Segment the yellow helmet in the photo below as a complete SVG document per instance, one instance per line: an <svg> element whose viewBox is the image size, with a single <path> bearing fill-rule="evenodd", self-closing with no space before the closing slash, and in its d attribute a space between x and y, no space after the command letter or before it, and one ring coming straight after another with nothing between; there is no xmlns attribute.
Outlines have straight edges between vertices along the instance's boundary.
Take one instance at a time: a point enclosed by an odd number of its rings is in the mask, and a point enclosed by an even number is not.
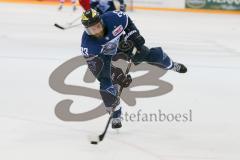
<svg viewBox="0 0 240 160"><path fill-rule="evenodd" d="M92 9L88 9L90 10L87 10L82 14L81 21L83 25L87 28L100 22L101 22L101 18L99 14L96 10Z"/></svg>

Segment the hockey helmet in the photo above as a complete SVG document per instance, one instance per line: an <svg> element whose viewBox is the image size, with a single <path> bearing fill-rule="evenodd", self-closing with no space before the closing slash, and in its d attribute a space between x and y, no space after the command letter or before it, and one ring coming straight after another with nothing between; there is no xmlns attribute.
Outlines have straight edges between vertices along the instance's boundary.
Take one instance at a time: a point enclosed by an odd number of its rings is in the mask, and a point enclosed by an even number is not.
<svg viewBox="0 0 240 160"><path fill-rule="evenodd" d="M102 33L103 27L103 23L101 18L98 12L93 9L90 9L86 11L82 14L81 21L85 28L88 35L93 35L93 36L99 32L101 31ZM99 29L100 27L100 31Z"/></svg>

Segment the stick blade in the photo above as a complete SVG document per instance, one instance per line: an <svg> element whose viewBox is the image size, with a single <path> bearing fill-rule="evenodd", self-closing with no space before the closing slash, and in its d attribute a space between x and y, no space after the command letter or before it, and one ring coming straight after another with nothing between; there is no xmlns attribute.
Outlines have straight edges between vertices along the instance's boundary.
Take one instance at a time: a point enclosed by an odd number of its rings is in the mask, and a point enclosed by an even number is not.
<svg viewBox="0 0 240 160"><path fill-rule="evenodd" d="M64 30L65 28L56 23L55 22L54 26L60 29Z"/></svg>

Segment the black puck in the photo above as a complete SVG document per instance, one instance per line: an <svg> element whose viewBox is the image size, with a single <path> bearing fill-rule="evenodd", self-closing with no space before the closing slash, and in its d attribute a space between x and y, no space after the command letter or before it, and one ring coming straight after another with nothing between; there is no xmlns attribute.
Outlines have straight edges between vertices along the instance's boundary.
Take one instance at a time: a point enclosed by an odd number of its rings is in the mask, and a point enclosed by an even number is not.
<svg viewBox="0 0 240 160"><path fill-rule="evenodd" d="M91 144L97 144L99 143L95 141L91 141Z"/></svg>

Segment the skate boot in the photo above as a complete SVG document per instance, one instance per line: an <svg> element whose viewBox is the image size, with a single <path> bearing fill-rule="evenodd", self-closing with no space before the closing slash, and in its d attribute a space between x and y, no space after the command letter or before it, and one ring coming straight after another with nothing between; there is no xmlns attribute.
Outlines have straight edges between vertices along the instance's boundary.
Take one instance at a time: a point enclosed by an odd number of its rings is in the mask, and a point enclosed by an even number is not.
<svg viewBox="0 0 240 160"><path fill-rule="evenodd" d="M182 64L181 63L173 62L174 68L173 66L172 70L179 73L186 73L187 72L187 68Z"/></svg>
<svg viewBox="0 0 240 160"><path fill-rule="evenodd" d="M113 118L112 121L112 127L113 129L117 129L122 127L121 120L120 116L119 118Z"/></svg>

